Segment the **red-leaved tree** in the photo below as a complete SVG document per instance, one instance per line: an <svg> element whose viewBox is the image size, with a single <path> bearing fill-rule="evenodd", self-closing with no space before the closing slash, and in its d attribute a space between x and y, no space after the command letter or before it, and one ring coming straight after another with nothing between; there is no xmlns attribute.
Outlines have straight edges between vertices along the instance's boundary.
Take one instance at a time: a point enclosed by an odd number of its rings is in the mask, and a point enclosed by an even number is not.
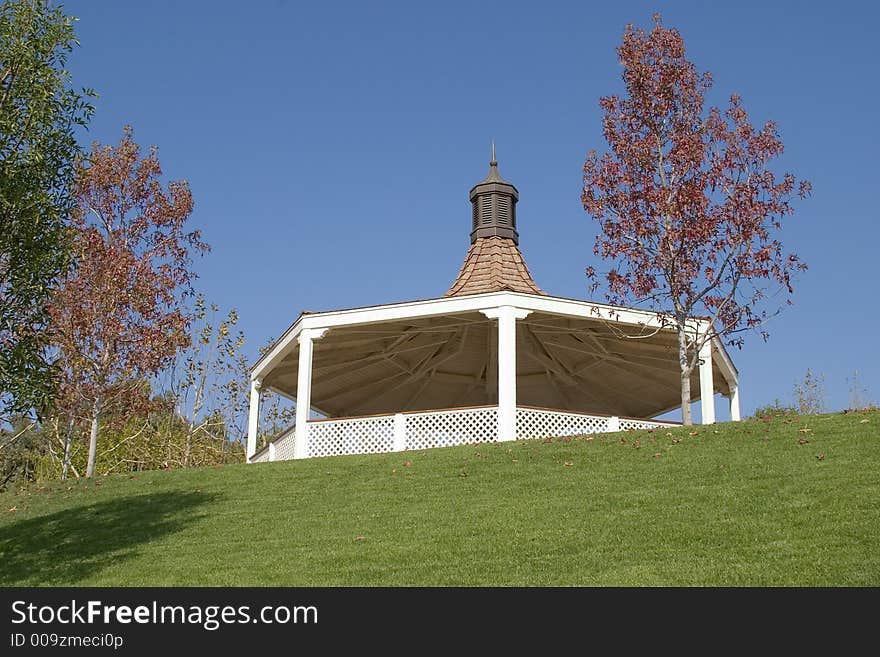
<svg viewBox="0 0 880 657"><path fill-rule="evenodd" d="M786 254L776 234L784 217L792 213L792 196L806 197L811 186L788 173L777 175L768 166L784 150L775 123L767 122L759 130L752 126L737 94L731 95L727 109L704 108L704 95L713 83L710 73L699 73L686 56L683 39L677 30L665 28L657 14L651 33L627 25L619 52L627 97L606 96L599 103L604 112L603 131L611 152L589 154L584 165L583 207L601 225L593 253L612 262L604 276L609 302L621 305L632 303L655 309L663 325L677 328L683 422L690 425L691 374L699 361L700 347L717 335L741 346L743 329L758 329L766 337L762 324L775 309L767 309L769 297L779 291L790 304L793 272L807 268L795 254ZM708 331L694 331L694 316L708 317ZM596 290L602 277L591 267L586 270Z"/></svg>
<svg viewBox="0 0 880 657"><path fill-rule="evenodd" d="M52 324L67 395L65 401L71 415L84 410L90 431L87 477L94 474L99 428L103 417L127 418L150 402L149 378L171 363L178 349L189 344L188 329L192 318L184 301L192 292L192 255L206 252L209 247L202 241L199 230L189 230L186 225L194 204L186 181L169 182L165 188L160 181L162 173L155 148L142 158L139 145L132 140L132 129L127 126L120 144L113 147L94 144L87 162L78 163L74 194L77 204L70 223L75 264L56 292L51 307Z"/></svg>

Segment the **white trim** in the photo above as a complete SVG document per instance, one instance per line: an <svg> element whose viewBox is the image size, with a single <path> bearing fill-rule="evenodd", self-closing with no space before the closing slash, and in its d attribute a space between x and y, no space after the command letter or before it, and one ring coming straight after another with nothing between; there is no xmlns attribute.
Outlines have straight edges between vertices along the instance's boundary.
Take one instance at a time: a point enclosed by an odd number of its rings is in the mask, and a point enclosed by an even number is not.
<svg viewBox="0 0 880 657"><path fill-rule="evenodd" d="M254 379L251 381L249 407L248 426L246 456L249 461L254 455L256 451L259 421L261 380L259 379Z"/></svg>
<svg viewBox="0 0 880 657"><path fill-rule="evenodd" d="M731 421L741 421L740 408L739 388L737 383L733 383L730 388L731 392L729 399L730 415Z"/></svg>
<svg viewBox="0 0 880 657"><path fill-rule="evenodd" d="M497 343L498 435L499 441L516 440L516 388L517 384L516 369L516 321L527 317L531 311L509 305L480 310L483 314L490 319L497 319L498 338Z"/></svg>
<svg viewBox="0 0 880 657"><path fill-rule="evenodd" d="M314 340L319 339L325 334L326 329L307 329L301 331L298 336L299 348L298 374L297 385L297 401L295 411L295 431L294 458L306 458L308 454L308 432L307 423L309 419L310 411L313 351Z"/></svg>
<svg viewBox="0 0 880 657"><path fill-rule="evenodd" d="M713 336L712 342L715 352L719 357L718 365L727 382L731 384L735 383L738 379L738 371L734 364L725 347L722 340L717 336Z"/></svg>
<svg viewBox="0 0 880 657"><path fill-rule="evenodd" d="M712 365L712 346L711 341L707 341L703 345L700 351L699 377L700 383L700 395L702 419L702 424L715 424L714 387Z"/></svg>
<svg viewBox="0 0 880 657"><path fill-rule="evenodd" d="M393 415L393 451L404 451L406 446L406 417L403 413L398 413Z"/></svg>

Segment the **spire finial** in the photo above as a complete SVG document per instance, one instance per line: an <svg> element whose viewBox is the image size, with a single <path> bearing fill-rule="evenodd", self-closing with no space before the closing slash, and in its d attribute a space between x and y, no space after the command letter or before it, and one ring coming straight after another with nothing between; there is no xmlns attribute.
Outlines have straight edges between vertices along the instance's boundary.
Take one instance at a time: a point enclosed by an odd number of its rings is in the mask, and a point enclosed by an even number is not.
<svg viewBox="0 0 880 657"><path fill-rule="evenodd" d="M495 151L495 145L494 138L491 143L491 157L490 166L497 166L497 163Z"/></svg>

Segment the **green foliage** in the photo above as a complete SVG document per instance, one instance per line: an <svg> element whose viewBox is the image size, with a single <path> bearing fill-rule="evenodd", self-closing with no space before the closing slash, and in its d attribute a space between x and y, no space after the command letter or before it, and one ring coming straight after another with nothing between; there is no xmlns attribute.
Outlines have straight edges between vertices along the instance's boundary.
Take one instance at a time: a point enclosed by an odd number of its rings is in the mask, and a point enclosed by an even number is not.
<svg viewBox="0 0 880 657"><path fill-rule="evenodd" d="M244 462L244 449L236 434L228 438L223 418L219 416L206 417L205 425L213 429L190 432L190 423L176 412L171 398L154 398L150 410L138 414L126 413L120 418L109 418L100 430L99 439L103 447L96 457L95 472L101 476L116 473L126 473L194 466L239 463ZM29 457L36 462L38 468L33 479L44 481L61 478L63 449L66 425L62 418L52 416L47 421L41 454ZM88 424L81 423L75 427L70 454L71 473L75 478L86 472L89 440Z"/></svg>
<svg viewBox="0 0 880 657"><path fill-rule="evenodd" d="M782 405L779 399L775 399L772 405L765 406L756 408L753 417L758 419L766 417L780 417L793 416L798 414L798 410L791 406Z"/></svg>
<svg viewBox="0 0 880 657"><path fill-rule="evenodd" d="M8 428L0 430L0 492L10 487L37 479L38 464L41 458L42 449L44 442L42 433L35 422L24 417L13 418Z"/></svg>
<svg viewBox="0 0 880 657"><path fill-rule="evenodd" d="M402 585L753 585L757 586L880 585L880 506L875 501L880 482L880 412L861 412L612 434L562 441L525 441L397 453L129 474L61 485L51 482L0 495L0 585L209 585Z"/></svg>
<svg viewBox="0 0 880 657"><path fill-rule="evenodd" d="M43 0L6 0L0 8L0 411L3 415L47 405L53 381L52 369L44 356L47 320L46 303L50 288L66 266L68 253L64 235L65 222L72 207L70 189L74 174L74 162L79 150L73 133L77 126L86 126L93 110L88 100L95 95L91 90L75 91L70 88L70 75L66 68L67 57L76 43L72 18Z"/></svg>

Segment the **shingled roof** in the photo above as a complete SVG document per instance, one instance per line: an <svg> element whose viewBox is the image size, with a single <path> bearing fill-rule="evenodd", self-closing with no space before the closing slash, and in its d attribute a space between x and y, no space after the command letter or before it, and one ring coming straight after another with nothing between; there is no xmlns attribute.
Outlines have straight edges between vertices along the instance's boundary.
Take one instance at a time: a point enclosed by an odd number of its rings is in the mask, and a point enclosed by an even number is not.
<svg viewBox="0 0 880 657"><path fill-rule="evenodd" d="M518 248L518 233L516 229L516 205L518 201L518 192L515 186L501 178L498 169L493 142L489 174L486 178L471 189L472 219L471 246L456 280L444 296L449 297L490 292L509 291L546 295L535 283Z"/></svg>
<svg viewBox="0 0 880 657"><path fill-rule="evenodd" d="M490 292L509 291L533 294L546 295L535 283L518 247L512 239L497 236L477 238L471 246L456 280L444 296L457 296Z"/></svg>

